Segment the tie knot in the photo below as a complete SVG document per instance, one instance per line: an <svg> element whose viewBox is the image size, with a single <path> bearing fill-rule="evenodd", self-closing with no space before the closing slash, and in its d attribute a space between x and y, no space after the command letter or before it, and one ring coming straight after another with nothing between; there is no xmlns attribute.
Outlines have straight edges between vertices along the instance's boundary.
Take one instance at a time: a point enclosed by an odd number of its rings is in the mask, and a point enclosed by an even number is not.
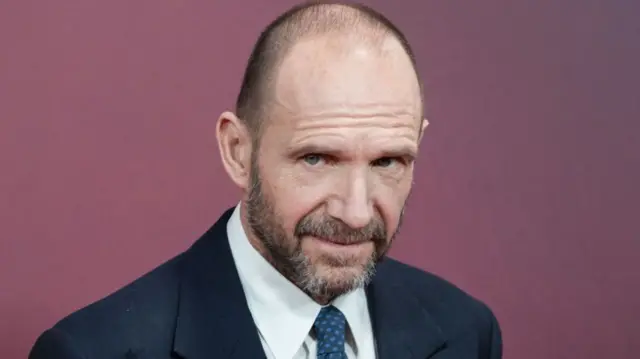
<svg viewBox="0 0 640 359"><path fill-rule="evenodd" d="M339 353L344 352L345 339L346 319L342 312L334 306L328 306L322 308L315 321L314 326L316 332L318 344L318 354Z"/></svg>

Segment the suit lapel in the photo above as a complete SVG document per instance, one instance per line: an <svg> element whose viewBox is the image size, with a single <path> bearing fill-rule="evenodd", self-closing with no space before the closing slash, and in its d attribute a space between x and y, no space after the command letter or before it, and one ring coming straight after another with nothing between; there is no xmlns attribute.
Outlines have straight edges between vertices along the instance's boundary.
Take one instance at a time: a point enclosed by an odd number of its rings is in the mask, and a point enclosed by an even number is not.
<svg viewBox="0 0 640 359"><path fill-rule="evenodd" d="M179 303L174 342L174 351L186 359L236 358L266 358L260 340L249 310L227 239L226 224L233 210L228 210L208 232L183 254Z"/></svg>
<svg viewBox="0 0 640 359"><path fill-rule="evenodd" d="M386 260L379 264L377 273L372 282L367 289L367 295L378 352L377 359L423 359L428 358L444 348L445 340L442 332L432 316L421 306L419 301L410 289L399 283L399 279L396 273L390 273Z"/></svg>

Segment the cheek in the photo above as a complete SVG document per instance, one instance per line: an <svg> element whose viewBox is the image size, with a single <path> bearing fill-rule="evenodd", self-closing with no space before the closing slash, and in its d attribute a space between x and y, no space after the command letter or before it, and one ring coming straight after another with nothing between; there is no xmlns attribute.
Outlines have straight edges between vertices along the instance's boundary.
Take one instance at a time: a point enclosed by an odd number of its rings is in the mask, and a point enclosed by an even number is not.
<svg viewBox="0 0 640 359"><path fill-rule="evenodd" d="M388 228L389 232L393 233L397 229L402 211L411 189L411 180L409 179L401 182L389 183L383 181L376 186L375 201L376 205Z"/></svg>
<svg viewBox="0 0 640 359"><path fill-rule="evenodd" d="M296 226L299 221L317 208L322 202L325 197L326 191L322 187L329 187L318 183L311 185L288 173L281 171L270 181L273 185L269 186L270 196L273 200L273 204L276 208L277 214L287 233L293 233Z"/></svg>

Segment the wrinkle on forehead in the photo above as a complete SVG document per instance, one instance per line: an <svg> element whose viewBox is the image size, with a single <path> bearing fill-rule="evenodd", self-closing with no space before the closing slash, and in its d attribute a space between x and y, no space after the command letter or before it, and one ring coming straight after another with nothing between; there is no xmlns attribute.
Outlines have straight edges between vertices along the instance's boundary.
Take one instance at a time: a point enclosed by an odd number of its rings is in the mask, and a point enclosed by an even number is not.
<svg viewBox="0 0 640 359"><path fill-rule="evenodd" d="M286 127L292 131L310 131L320 129L361 129L365 128L374 129L399 129L404 128L409 129L413 133L420 131L422 120L416 115L418 111L409 102L403 103L368 103L360 104L344 103L318 105L301 108L288 108L285 103L278 104L274 111L279 120L273 125Z"/></svg>
<svg viewBox="0 0 640 359"><path fill-rule="evenodd" d="M405 141L404 146L412 147L417 144L421 126L421 121L416 121L414 114L402 107L384 107L376 106L367 111L363 109L359 111L338 112L327 110L292 115L281 122L282 126L278 133L285 134L282 138L285 142L289 142L292 146L309 141L325 145L342 143L352 145L363 145L368 144L375 147L375 143L382 143L400 145Z"/></svg>
<svg viewBox="0 0 640 359"><path fill-rule="evenodd" d="M336 118L328 120L303 121L298 123L293 129L293 133L289 138L291 143L297 143L312 139L329 140L330 138L346 140L367 139L371 141L396 141L400 139L409 140L413 143L417 141L418 133L412 125L406 121L396 121L384 118L376 121L358 121L351 119Z"/></svg>

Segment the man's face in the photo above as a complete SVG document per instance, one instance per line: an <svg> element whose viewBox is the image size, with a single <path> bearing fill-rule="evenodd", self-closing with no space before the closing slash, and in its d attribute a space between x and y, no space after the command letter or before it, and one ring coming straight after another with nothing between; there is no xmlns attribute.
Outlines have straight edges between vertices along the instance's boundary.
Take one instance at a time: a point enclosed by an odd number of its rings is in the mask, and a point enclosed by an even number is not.
<svg viewBox="0 0 640 359"><path fill-rule="evenodd" d="M278 270L312 297L326 300L366 284L372 275L377 261L387 252L399 227L404 207L412 185L413 165L422 128L420 89L408 57L394 39L384 42L383 50L371 48L365 45L338 43L328 38L316 38L298 43L286 57L277 78L267 124L251 157L251 184L246 205L247 220L261 247L263 254Z"/></svg>

